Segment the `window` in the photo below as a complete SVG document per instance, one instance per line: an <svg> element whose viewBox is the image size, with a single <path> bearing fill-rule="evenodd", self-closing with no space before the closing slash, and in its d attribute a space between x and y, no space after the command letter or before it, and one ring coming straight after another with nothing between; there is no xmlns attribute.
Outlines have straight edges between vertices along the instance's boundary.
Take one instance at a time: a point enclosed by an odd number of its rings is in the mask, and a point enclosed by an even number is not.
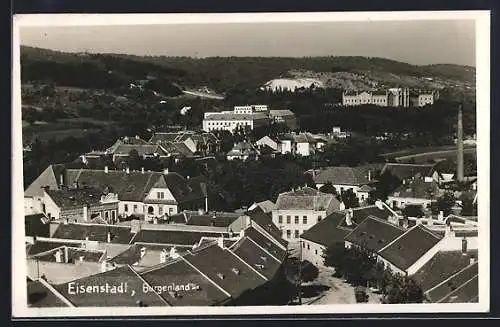
<svg viewBox="0 0 500 327"><path fill-rule="evenodd" d="M106 220L108 220L109 216L109 212L107 210L104 215Z"/></svg>
<svg viewBox="0 0 500 327"><path fill-rule="evenodd" d="M284 216L280 215L278 217L278 223L281 224L283 223L283 217Z"/></svg>
<svg viewBox="0 0 500 327"><path fill-rule="evenodd" d="M138 206L136 205L133 206L133 211L134 213L137 212Z"/></svg>
<svg viewBox="0 0 500 327"><path fill-rule="evenodd" d="M303 216L303 224L307 224L307 216Z"/></svg>
<svg viewBox="0 0 500 327"><path fill-rule="evenodd" d="M124 211L127 212L128 212L128 204L125 204L124 207Z"/></svg>
<svg viewBox="0 0 500 327"><path fill-rule="evenodd" d="M294 224L299 224L299 216L295 216L294 222L296 223Z"/></svg>
<svg viewBox="0 0 500 327"><path fill-rule="evenodd" d="M291 224L291 217L292 216L288 215L286 217L286 222L287 224Z"/></svg>
<svg viewBox="0 0 500 327"><path fill-rule="evenodd" d="M287 238L291 238L291 230L286 230L286 234Z"/></svg>
<svg viewBox="0 0 500 327"><path fill-rule="evenodd" d="M163 207L161 206L159 206L159 215L162 215L163 213Z"/></svg>
<svg viewBox="0 0 500 327"><path fill-rule="evenodd" d="M299 230L295 230L294 233L294 238L299 238Z"/></svg>
<svg viewBox="0 0 500 327"><path fill-rule="evenodd" d="M310 244L307 244L307 249L310 250Z"/></svg>
<svg viewBox="0 0 500 327"><path fill-rule="evenodd" d="M318 253L317 248L315 251L316 256Z"/></svg>
<svg viewBox="0 0 500 327"><path fill-rule="evenodd" d="M317 220L319 223L322 219L322 217L320 214L317 218Z"/></svg>
<svg viewBox="0 0 500 327"><path fill-rule="evenodd" d="M305 248L305 243L302 243L302 247Z"/></svg>
<svg viewBox="0 0 500 327"><path fill-rule="evenodd" d="M157 192L157 198L160 199L164 199L164 192Z"/></svg>

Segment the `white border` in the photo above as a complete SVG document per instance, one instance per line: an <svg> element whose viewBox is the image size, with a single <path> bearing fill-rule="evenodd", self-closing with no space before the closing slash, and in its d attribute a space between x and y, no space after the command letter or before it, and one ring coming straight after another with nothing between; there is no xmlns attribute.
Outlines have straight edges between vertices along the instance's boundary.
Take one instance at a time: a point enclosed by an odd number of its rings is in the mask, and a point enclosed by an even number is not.
<svg viewBox="0 0 500 327"><path fill-rule="evenodd" d="M197 315L201 312L205 315L229 315L254 314L321 314L344 313L428 313L487 312L489 308L490 262L489 207L490 91L490 11L452 11L428 12L354 12L332 13L259 13L229 14L34 14L13 16L13 103L12 126L13 130L12 149L12 191L13 197L12 254L12 315L16 318L111 316ZM479 166L478 173L479 207L479 238L482 244L479 250L479 303L465 304L405 304L397 305L363 304L295 306L225 307L150 307L114 308L110 307L74 308L27 308L25 252L23 222L23 184L20 74L20 27L55 26L88 26L180 24L249 23L312 22L395 21L408 20L476 20L476 58L477 138L478 144L477 153Z"/></svg>

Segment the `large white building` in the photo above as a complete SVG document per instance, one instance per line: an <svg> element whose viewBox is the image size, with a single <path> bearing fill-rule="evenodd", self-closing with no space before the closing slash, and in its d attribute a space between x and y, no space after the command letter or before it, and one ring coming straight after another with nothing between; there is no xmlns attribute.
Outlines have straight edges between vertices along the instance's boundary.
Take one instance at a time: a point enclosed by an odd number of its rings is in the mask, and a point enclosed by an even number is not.
<svg viewBox="0 0 500 327"><path fill-rule="evenodd" d="M248 105L244 106L235 106L232 111L212 112L206 112L204 115L203 126L203 130L207 132L219 130L226 130L232 133L239 128L246 128L252 130L257 127L269 124L270 120L268 113L267 115L268 110L267 105Z"/></svg>
<svg viewBox="0 0 500 327"><path fill-rule="evenodd" d="M356 106L370 104L385 107L423 107L427 105L432 105L439 97L439 91L411 90L408 88L390 88L386 90L365 91L359 92L345 91L342 95L342 104L345 106Z"/></svg>
<svg viewBox="0 0 500 327"><path fill-rule="evenodd" d="M324 193L309 187L305 187L300 189L290 191L290 192L281 193L278 197L276 204L276 209L272 210L272 218L273 222L282 232L282 238L291 242L298 242L301 234L320 221L328 215L335 211L340 209L340 202L331 194Z"/></svg>

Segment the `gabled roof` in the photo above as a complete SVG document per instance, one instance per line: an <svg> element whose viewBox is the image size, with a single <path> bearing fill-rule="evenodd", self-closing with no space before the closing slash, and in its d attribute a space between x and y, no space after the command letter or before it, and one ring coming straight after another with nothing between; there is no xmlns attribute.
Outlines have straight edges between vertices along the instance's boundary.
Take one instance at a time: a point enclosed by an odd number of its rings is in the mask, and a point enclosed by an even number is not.
<svg viewBox="0 0 500 327"><path fill-rule="evenodd" d="M392 163L386 163L381 172L382 174L388 171L393 175L399 178L400 180L407 179L420 175L422 177L427 177L431 176L434 170L434 165L430 164L414 164Z"/></svg>
<svg viewBox="0 0 500 327"><path fill-rule="evenodd" d="M246 263L233 254L231 251L221 248L215 244L201 248L183 257L191 266L202 273L215 283L233 298L237 298L246 291L254 289L266 283L266 279Z"/></svg>
<svg viewBox="0 0 500 327"><path fill-rule="evenodd" d="M37 213L35 214L25 215L25 236L36 236L49 237L50 231L50 222L48 218L42 213Z"/></svg>
<svg viewBox="0 0 500 327"><path fill-rule="evenodd" d="M28 307L68 307L68 305L55 294L53 290L49 288L40 281L27 281L27 287Z"/></svg>
<svg viewBox="0 0 500 327"><path fill-rule="evenodd" d="M440 283L444 280L459 272L470 264L470 257L478 258L478 250L469 250L465 255L460 251L441 251L436 254L423 266L415 273L412 277L421 287L424 292L429 290Z"/></svg>
<svg viewBox="0 0 500 327"><path fill-rule="evenodd" d="M52 236L53 238L79 240L85 240L87 236L90 241L106 242L108 232L111 232L111 243L124 244L128 244L134 235L131 232L131 228L126 226L105 225L99 224L88 224L70 223L66 224L60 223Z"/></svg>
<svg viewBox="0 0 500 327"><path fill-rule="evenodd" d="M185 133L181 132L156 132L158 133L154 133L154 134L149 141L149 143L153 144L157 144L160 142L175 142Z"/></svg>
<svg viewBox="0 0 500 327"><path fill-rule="evenodd" d="M406 230L402 227L396 226L386 221L372 216L370 216L365 219L350 233L345 238L345 240L362 247L372 252L377 252L386 246L391 242L403 234Z"/></svg>
<svg viewBox="0 0 500 327"><path fill-rule="evenodd" d="M263 275L269 280L273 279L282 263L271 256L261 247L249 237L243 237L230 248L231 251Z"/></svg>
<svg viewBox="0 0 500 327"><path fill-rule="evenodd" d="M137 151L138 155L142 157L142 156L158 154L159 155L166 155L163 150L159 145L155 144L144 144L136 145L126 144L122 144L118 146L117 146L112 153L113 154L125 155L129 155L130 151L134 150Z"/></svg>
<svg viewBox="0 0 500 327"><path fill-rule="evenodd" d="M404 271L405 271L424 255L442 239L442 238L425 227L421 225L417 225L407 231L379 252L379 255L387 260L397 267Z"/></svg>
<svg viewBox="0 0 500 327"><path fill-rule="evenodd" d="M353 167L325 167L313 178L316 184L326 184L328 181L335 185L347 185L360 186L366 184L370 182L365 174L364 170Z"/></svg>
<svg viewBox="0 0 500 327"><path fill-rule="evenodd" d="M142 229L135 235L131 241L131 243L148 243L172 245L185 246L190 247L199 242L202 237L208 237L217 238L224 234L225 238L229 237L229 233L211 232L204 231L184 230L156 230Z"/></svg>
<svg viewBox="0 0 500 327"><path fill-rule="evenodd" d="M352 226L347 226L345 219L346 212L335 212L328 216L305 232L300 237L322 245L328 246L336 242L343 242L345 237L348 234L369 216L373 216L386 221L392 214L384 205L380 208L375 205L353 208L352 209Z"/></svg>
<svg viewBox="0 0 500 327"><path fill-rule="evenodd" d="M112 146L107 149L107 152L111 153L115 153L116 149L122 145L146 145L151 144L137 136L136 137L132 137L124 136L126 137L119 138Z"/></svg>
<svg viewBox="0 0 500 327"><path fill-rule="evenodd" d="M236 213L226 213L204 214L201 215L195 212L187 212L186 214L188 218L186 225L208 226L223 227L227 227L233 223L237 219L241 216Z"/></svg>
<svg viewBox="0 0 500 327"><path fill-rule="evenodd" d="M33 256L43 252L49 251L63 246L78 247L78 243L71 242L49 241L41 241L37 239L35 243L30 246L27 250L27 257ZM81 247L81 242L80 245Z"/></svg>
<svg viewBox="0 0 500 327"><path fill-rule="evenodd" d="M456 302L465 302L477 301L478 293L479 292L477 283L478 275L478 263L476 260L474 263L469 265L447 279L444 280L439 284L424 293L429 301L433 303ZM452 297L456 295L456 298Z"/></svg>
<svg viewBox="0 0 500 327"><path fill-rule="evenodd" d="M276 204L276 210L291 210L295 209L310 210L321 211L329 209L327 208L339 209L340 202L331 194L321 192L315 189L309 187L306 187L289 192L281 193L278 197Z"/></svg>
<svg viewBox="0 0 500 327"><path fill-rule="evenodd" d="M286 248L282 243L278 242L280 245L277 244L266 236L259 232L256 228L252 226L244 230L244 235L250 238L261 247L266 250L269 254L273 256L277 259L282 262L286 257L287 252Z"/></svg>
<svg viewBox="0 0 500 327"><path fill-rule="evenodd" d="M250 210L254 209L258 207L265 213L267 213L271 212L276 209L276 205L271 201L270 200L266 200L264 201L256 203L255 203L248 209Z"/></svg>
<svg viewBox="0 0 500 327"><path fill-rule="evenodd" d="M57 190L53 190L49 189L45 191L49 196L59 208L63 209L79 207L86 205L92 206L99 205L101 199L102 191L91 187L86 188L65 188Z"/></svg>
<svg viewBox="0 0 500 327"><path fill-rule="evenodd" d="M426 182L420 179L415 180L408 183L400 185L390 196L396 197L407 198L411 198L426 199L430 200L435 199L440 195L441 191L437 183L433 181L431 182Z"/></svg>
<svg viewBox="0 0 500 327"><path fill-rule="evenodd" d="M168 306L169 304L155 292L143 292L143 288L145 281L129 266L124 266L109 271L89 276L63 284L54 286L59 292L77 307L95 307L99 306L106 307L114 306L127 307L137 307L139 302L146 306ZM76 291L82 291L76 286L83 286L85 290L90 286L90 292L77 293L73 291L73 284ZM117 287L121 285L123 288L123 292L112 291L113 286ZM108 290L106 292L106 286L108 286Z"/></svg>
<svg viewBox="0 0 500 327"><path fill-rule="evenodd" d="M269 115L274 118L275 117L296 116L295 115L291 110L284 109L286 110L269 110Z"/></svg>
<svg viewBox="0 0 500 327"><path fill-rule="evenodd" d="M288 244L288 242L282 238L281 230L273 223L271 214L263 212L260 208L258 208L247 212L247 214L253 222L254 222L262 228L274 238L278 242L286 248Z"/></svg>
<svg viewBox="0 0 500 327"><path fill-rule="evenodd" d="M106 251L100 250L93 250L79 247L65 246L60 246L62 247L52 249L49 251L38 254L33 256L39 261L52 262L56 262L56 257L55 259L56 252L61 252L63 262L72 263L76 262L82 258L86 262L100 262L104 257Z"/></svg>
<svg viewBox="0 0 500 327"><path fill-rule="evenodd" d="M25 197L43 197L43 187L47 186L52 189L57 189L60 184L60 178L59 180L60 170L64 169L64 165L54 164L48 166L32 183L25 191L24 194Z"/></svg>
<svg viewBox="0 0 500 327"><path fill-rule="evenodd" d="M185 260L179 259L175 260L144 271L140 275L151 285L158 285L167 287L167 291L164 291L159 295L173 306L210 306L220 304L230 297L216 286L216 285L197 270L190 265ZM177 285L177 292L168 291L171 289L175 290Z"/></svg>

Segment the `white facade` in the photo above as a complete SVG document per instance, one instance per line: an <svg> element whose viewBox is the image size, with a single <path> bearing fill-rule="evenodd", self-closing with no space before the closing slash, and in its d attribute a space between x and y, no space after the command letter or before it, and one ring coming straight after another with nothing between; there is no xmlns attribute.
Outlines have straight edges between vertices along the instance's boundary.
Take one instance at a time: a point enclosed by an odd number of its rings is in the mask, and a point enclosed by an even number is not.
<svg viewBox="0 0 500 327"><path fill-rule="evenodd" d="M290 140L281 140L281 153L283 154L292 153L292 141Z"/></svg>
<svg viewBox="0 0 500 327"><path fill-rule="evenodd" d="M290 242L298 242L301 234L323 219L328 215L326 210L319 211L313 210L277 210L272 210L272 218L273 222L282 232L282 238Z"/></svg>
<svg viewBox="0 0 500 327"><path fill-rule="evenodd" d="M306 260L310 262L316 266L316 267L320 267L324 266L324 260L323 255L326 250L326 246L305 239L301 239L301 242L302 260Z"/></svg>
<svg viewBox="0 0 500 327"><path fill-rule="evenodd" d="M256 140L256 145L259 146L263 146L265 145L271 148L276 151L278 151L279 145L278 147L278 142L275 141L268 136L265 136L263 137L257 141Z"/></svg>
<svg viewBox="0 0 500 327"><path fill-rule="evenodd" d="M430 208L432 202L435 202L436 200L427 199L423 198L398 197L392 195L389 195L387 200L386 203L394 209L403 209L405 206L410 205L420 205L424 208Z"/></svg>
<svg viewBox="0 0 500 327"><path fill-rule="evenodd" d="M246 127L252 129L254 128L254 121L252 120L240 119L242 120L234 119L224 119L222 118L217 120L203 120L203 130L207 132L219 130L226 130L232 132L241 127Z"/></svg>
<svg viewBox="0 0 500 327"><path fill-rule="evenodd" d="M303 156L309 156L311 153L311 144L307 142L299 142L295 145L297 146L296 153L297 154Z"/></svg>
<svg viewBox="0 0 500 327"><path fill-rule="evenodd" d="M376 94L372 92L365 91L354 94L348 94L344 91L342 98L342 104L345 106L355 106L369 104L386 107L388 106L393 107L410 107L410 105L421 107L428 105L432 105L438 97L438 92L421 92L415 97L411 97L409 88L391 88L384 94Z"/></svg>

